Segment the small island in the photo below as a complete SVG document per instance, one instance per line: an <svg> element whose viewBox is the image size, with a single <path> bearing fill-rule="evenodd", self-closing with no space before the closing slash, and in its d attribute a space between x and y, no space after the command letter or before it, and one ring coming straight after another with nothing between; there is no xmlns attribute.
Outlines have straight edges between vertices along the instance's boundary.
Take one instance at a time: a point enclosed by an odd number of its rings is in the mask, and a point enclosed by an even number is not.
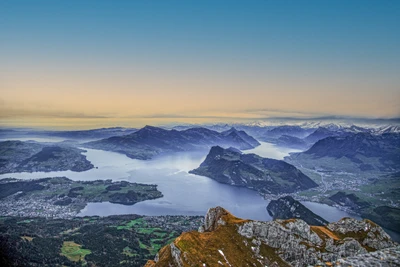
<svg viewBox="0 0 400 267"><path fill-rule="evenodd" d="M64 177L55 177L33 180L5 179L0 180L0 216L31 216L61 218L71 218L75 216L86 206L88 202L108 202L126 205L132 205L141 201L162 197L162 193L157 190L157 185L152 185L133 183L124 181L112 182L112 180L80 181L74 181Z"/></svg>

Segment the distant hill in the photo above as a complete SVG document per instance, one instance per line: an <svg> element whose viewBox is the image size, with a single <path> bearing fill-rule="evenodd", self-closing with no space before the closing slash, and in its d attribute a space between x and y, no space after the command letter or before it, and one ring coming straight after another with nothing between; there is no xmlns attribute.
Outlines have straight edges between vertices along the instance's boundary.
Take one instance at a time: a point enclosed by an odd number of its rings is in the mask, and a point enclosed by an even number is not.
<svg viewBox="0 0 400 267"><path fill-rule="evenodd" d="M64 137L68 139L97 139L106 138L114 136L118 136L130 134L138 130L134 128L113 127L111 128L104 128L87 130L65 131L56 131L48 132L49 136Z"/></svg>
<svg viewBox="0 0 400 267"><path fill-rule="evenodd" d="M260 137L260 140L266 140L275 138L279 138L280 136L285 135L299 138L303 138L310 134L313 130L314 129L309 129L303 128L299 126L288 125L284 125L282 126L278 126L266 132L265 133L263 137Z"/></svg>
<svg viewBox="0 0 400 267"><path fill-rule="evenodd" d="M233 127L229 130L220 133L226 136L238 136L253 147L256 147L260 145L260 143L255 139L251 136L250 136L244 131L238 131Z"/></svg>
<svg viewBox="0 0 400 267"><path fill-rule="evenodd" d="M337 204L341 206L349 207L354 211L360 212L360 210L364 208L369 208L370 204L364 201L363 201L353 193L345 194L347 193L343 192L340 191L335 194L329 197L329 199L333 201Z"/></svg>
<svg viewBox="0 0 400 267"><path fill-rule="evenodd" d="M218 146L212 147L203 163L196 169L189 172L191 173L209 177L219 182L239 186L245 187L259 191L261 193L273 193L273 194L294 192L307 189L318 186L315 182L305 175L295 167L283 161L273 159L263 158L255 154L243 154L231 149L224 149Z"/></svg>
<svg viewBox="0 0 400 267"><path fill-rule="evenodd" d="M11 138L32 138L39 137L43 138L48 137L55 137L68 139L79 140L90 140L101 139L110 137L114 136L127 135L138 130L134 128L112 127L110 128L104 128L84 130L73 130L69 131L61 130L56 131L25 129L19 129L21 128L13 129L0 129L0 138L4 139Z"/></svg>
<svg viewBox="0 0 400 267"><path fill-rule="evenodd" d="M276 127L265 132L260 136L258 136L259 140L275 144L279 146L303 150L310 148L314 143L318 141L327 137L334 136L342 136L352 134L345 129L345 128L334 125L328 125L327 127L309 128L305 128L298 126L286 125Z"/></svg>
<svg viewBox="0 0 400 267"><path fill-rule="evenodd" d="M157 155L173 152L199 150L209 149L212 145L219 145L229 147L231 146L243 150L253 148L259 144L256 140L242 131L238 131L234 129L221 133L204 128L192 128L180 131L174 130L166 130L161 128L150 126L145 127L129 135L118 136L86 143L83 145L86 147L117 152L124 154L131 158L140 159L149 159Z"/></svg>
<svg viewBox="0 0 400 267"><path fill-rule="evenodd" d="M400 133L400 126L396 125L389 125L387 126L381 127L375 130L374 133L376 134L393 133Z"/></svg>
<svg viewBox="0 0 400 267"><path fill-rule="evenodd" d="M322 226L328 224L326 220L314 213L298 201L297 201L290 196L285 196L287 197L282 197L276 200L271 200L267 207L267 212L268 210L269 215L273 217L273 219L292 219L290 218L300 219L304 220L308 225Z"/></svg>
<svg viewBox="0 0 400 267"><path fill-rule="evenodd" d="M309 148L309 144L307 142L300 138L287 135L281 135L274 143L279 146L303 150L304 149Z"/></svg>
<svg viewBox="0 0 400 267"><path fill-rule="evenodd" d="M25 172L36 172L63 171L67 170L78 171L83 171L88 170L94 167L86 158L81 152L85 151L74 147L52 145L44 145L40 143L33 142L11 141L0 142L0 173Z"/></svg>
<svg viewBox="0 0 400 267"><path fill-rule="evenodd" d="M328 198L340 206L349 208L358 214L363 218L370 219L382 226L386 228L399 233L400 231L400 209L395 207L384 206L380 206L369 203L359 198L356 194L352 193L347 194L340 191ZM396 185L394 184L386 191L392 190L396 190ZM382 177L379 180L380 182L386 179Z"/></svg>
<svg viewBox="0 0 400 267"><path fill-rule="evenodd" d="M374 135L367 133L358 133L343 137L329 137L321 140L316 143L308 150L304 152L291 154L287 159L290 162L295 161L299 164L310 164L316 167L321 167L327 170L334 170L365 171L387 171L392 172L400 169L400 134L390 134Z"/></svg>
<svg viewBox="0 0 400 267"><path fill-rule="evenodd" d="M313 144L320 140L324 139L325 138L330 137L345 136L350 134L349 132L345 131L344 132L342 128L336 129L331 129L323 127L320 127L306 137L304 139L305 142L311 144Z"/></svg>
<svg viewBox="0 0 400 267"><path fill-rule="evenodd" d="M400 208L391 207L387 206L377 206L379 207L375 207L373 210L365 209L367 210L361 212L361 216L364 218L367 218L374 221L382 226L399 233L400 231Z"/></svg>
<svg viewBox="0 0 400 267"><path fill-rule="evenodd" d="M346 124L324 123L318 122L320 123L307 123L300 125L285 125L273 126L260 123L240 124L225 124L203 125L203 127L220 132L227 131L233 127L237 130L244 131L260 141L272 143L278 146L304 150L308 149L318 141L328 137L343 137L360 133L369 133L375 135L380 135L386 133L400 133L400 126L394 125L389 125L381 127L377 127L376 125L362 126L351 124ZM182 130L194 127L193 125L185 125L181 126L176 126L172 129Z"/></svg>

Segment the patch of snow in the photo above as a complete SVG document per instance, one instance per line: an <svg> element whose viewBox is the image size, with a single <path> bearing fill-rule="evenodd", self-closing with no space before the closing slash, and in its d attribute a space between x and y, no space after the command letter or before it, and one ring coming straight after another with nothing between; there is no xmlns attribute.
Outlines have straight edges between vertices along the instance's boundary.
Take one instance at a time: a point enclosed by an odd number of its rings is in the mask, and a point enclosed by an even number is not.
<svg viewBox="0 0 400 267"><path fill-rule="evenodd" d="M229 266L232 266L227 259L224 254L222 250L218 250L218 251L224 258L226 262Z"/></svg>

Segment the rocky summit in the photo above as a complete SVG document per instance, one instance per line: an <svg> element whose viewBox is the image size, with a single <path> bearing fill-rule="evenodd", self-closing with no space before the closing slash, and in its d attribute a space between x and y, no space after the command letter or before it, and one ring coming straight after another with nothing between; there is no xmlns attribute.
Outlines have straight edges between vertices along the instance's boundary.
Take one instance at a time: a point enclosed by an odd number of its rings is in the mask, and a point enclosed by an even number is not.
<svg viewBox="0 0 400 267"><path fill-rule="evenodd" d="M350 218L344 218L337 222L331 223L325 226L312 226L300 219L278 220L265 222L248 220L237 218L221 207L217 207L209 210L205 217L204 224L196 231L184 233L171 243L160 250L154 260L148 261L145 267L170 266L184 267L189 266L305 266L399 266L399 247L378 225L368 220L358 220Z"/></svg>

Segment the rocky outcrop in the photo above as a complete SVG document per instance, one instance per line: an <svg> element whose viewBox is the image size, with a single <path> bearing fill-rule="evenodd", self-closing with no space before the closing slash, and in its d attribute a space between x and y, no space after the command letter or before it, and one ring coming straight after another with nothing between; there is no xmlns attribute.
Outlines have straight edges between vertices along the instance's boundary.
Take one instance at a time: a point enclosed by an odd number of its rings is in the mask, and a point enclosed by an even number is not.
<svg viewBox="0 0 400 267"><path fill-rule="evenodd" d="M217 206L219 207L209 209L205 217L204 221L204 225L203 227L204 231L214 231L220 225L225 225L225 221L221 218L229 214L226 210L221 207Z"/></svg>
<svg viewBox="0 0 400 267"><path fill-rule="evenodd" d="M400 266L400 246L389 248L373 252L345 258L337 260L335 265L339 267L364 266L374 266L387 267Z"/></svg>
<svg viewBox="0 0 400 267"><path fill-rule="evenodd" d="M322 226L328 224L326 220L314 213L298 201L294 200L291 196L286 196L275 200L271 200L267 207L267 212L268 210L269 215L273 217L273 219L287 219L296 218L304 220L307 224L318 226Z"/></svg>
<svg viewBox="0 0 400 267"><path fill-rule="evenodd" d="M370 250L376 250L386 248L392 246L393 242L385 231L379 226L373 222L367 219L362 220L362 221L351 218L344 218L337 222L328 224L327 228L342 237L344 236L348 236L362 241L362 245Z"/></svg>
<svg viewBox="0 0 400 267"><path fill-rule="evenodd" d="M370 258L371 260L379 256L382 263L396 262L393 255L398 255L398 248L387 250L398 246L379 226L368 220L359 221L351 218L345 218L335 223L331 223L326 226L311 226L300 219L278 220L266 222L245 220L235 217L221 207L216 207L208 211L205 219L202 233L194 232L184 233L171 244L161 249L154 261L149 261L146 266L240 266L303 266L312 265L331 266L335 264L343 264L340 266L349 266L349 262ZM370 256L369 252L376 252ZM361 259L358 255L364 255Z"/></svg>

